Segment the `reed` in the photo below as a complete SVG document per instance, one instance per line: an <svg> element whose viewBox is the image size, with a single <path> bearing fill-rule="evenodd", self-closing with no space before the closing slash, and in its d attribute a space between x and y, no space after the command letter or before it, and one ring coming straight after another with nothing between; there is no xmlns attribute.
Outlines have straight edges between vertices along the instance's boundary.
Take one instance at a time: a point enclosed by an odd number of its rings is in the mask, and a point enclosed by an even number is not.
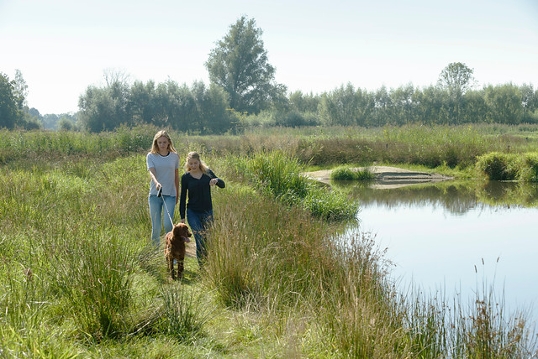
<svg viewBox="0 0 538 359"><path fill-rule="evenodd" d="M509 153L491 152L478 157L476 164L476 169L480 177L484 176L489 180L505 181L508 180L526 182L538 182L538 154L534 152L518 154Z"/></svg>
<svg viewBox="0 0 538 359"><path fill-rule="evenodd" d="M372 180L375 178L374 174L367 169L356 169L349 166L339 166L332 170L331 175L331 180L344 181L363 181Z"/></svg>
<svg viewBox="0 0 538 359"><path fill-rule="evenodd" d="M302 168L298 161L280 151L258 153L251 158L232 159L230 163L234 163L236 169L235 173L237 177L243 178L252 186L262 193L289 205L298 205L319 218L330 220L349 220L354 218L358 208L358 203L349 199L345 194L337 189L332 189L330 196L325 195L329 189L320 187L302 174Z"/></svg>

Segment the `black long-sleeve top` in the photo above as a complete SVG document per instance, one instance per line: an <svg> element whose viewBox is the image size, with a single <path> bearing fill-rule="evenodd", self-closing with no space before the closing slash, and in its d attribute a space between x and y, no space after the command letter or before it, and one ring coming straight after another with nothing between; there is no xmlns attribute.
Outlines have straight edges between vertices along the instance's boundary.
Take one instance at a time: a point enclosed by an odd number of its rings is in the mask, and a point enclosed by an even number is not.
<svg viewBox="0 0 538 359"><path fill-rule="evenodd" d="M204 212L212 210L212 203L210 185L209 183L212 178L218 178L209 168L207 172L202 175L200 179L197 179L191 176L189 172L184 173L181 178L180 205L180 213L181 219L185 219L186 209L187 207L192 210L199 212ZM225 182L221 179L219 177L216 185L220 188L225 188ZM188 203L187 200L187 195L188 197Z"/></svg>

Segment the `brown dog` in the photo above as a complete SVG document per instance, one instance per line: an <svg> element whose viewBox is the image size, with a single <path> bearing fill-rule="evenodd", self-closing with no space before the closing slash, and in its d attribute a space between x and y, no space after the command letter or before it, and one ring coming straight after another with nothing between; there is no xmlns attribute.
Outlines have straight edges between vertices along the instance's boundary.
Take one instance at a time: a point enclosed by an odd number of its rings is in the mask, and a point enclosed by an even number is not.
<svg viewBox="0 0 538 359"><path fill-rule="evenodd" d="M179 223L174 226L172 230L166 234L165 257L167 261L169 271L172 279L176 279L174 268L174 258L178 263L177 277L181 279L183 275L184 267L184 260L186 251L185 242L190 242L191 233L187 225L183 223Z"/></svg>

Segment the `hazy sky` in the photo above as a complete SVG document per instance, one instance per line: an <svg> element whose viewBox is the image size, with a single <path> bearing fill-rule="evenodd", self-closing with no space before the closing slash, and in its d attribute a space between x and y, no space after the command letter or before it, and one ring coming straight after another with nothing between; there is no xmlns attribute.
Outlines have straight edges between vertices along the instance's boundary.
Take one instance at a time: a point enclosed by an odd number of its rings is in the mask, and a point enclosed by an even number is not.
<svg viewBox="0 0 538 359"><path fill-rule="evenodd" d="M276 81L287 86L290 91L300 90L304 93L330 91L349 82L355 87L374 91L384 85L391 89L411 83L419 88L435 84L441 71L451 62L461 62L472 68L479 85L513 83L538 85L538 0L334 0L330 1L308 0L201 0L195 1L173 0L0 0L0 70L13 80L16 68L20 70L29 87L28 106L37 108L41 114L78 111L78 98L91 85L102 86L105 70L126 73L131 80L164 82L168 79L190 86L196 79L209 84L205 63L210 51L242 15L255 19L257 27L263 30L262 38L271 65L276 67Z"/></svg>

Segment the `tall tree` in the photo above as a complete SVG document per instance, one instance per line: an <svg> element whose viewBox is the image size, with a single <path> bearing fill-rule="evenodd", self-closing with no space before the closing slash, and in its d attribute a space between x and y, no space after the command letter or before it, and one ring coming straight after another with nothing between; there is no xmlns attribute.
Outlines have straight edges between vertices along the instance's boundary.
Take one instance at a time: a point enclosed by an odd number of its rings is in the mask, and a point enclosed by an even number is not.
<svg viewBox="0 0 538 359"><path fill-rule="evenodd" d="M461 62L450 63L450 64L442 70L439 78L438 83L443 89L447 90L449 95L448 99L449 101L448 105L450 116L454 124L459 124L460 122L462 104L465 93L474 86L473 70Z"/></svg>
<svg viewBox="0 0 538 359"><path fill-rule="evenodd" d="M415 115L416 115L414 110L415 106L414 100L415 92L415 87L410 83L405 86L401 86L395 89L391 89L390 94L391 100L393 107L392 116L398 125L412 123L415 119Z"/></svg>
<svg viewBox="0 0 538 359"><path fill-rule="evenodd" d="M464 64L459 62L455 62L448 65L443 69L439 77L438 84L443 88L447 89L450 94L460 96L464 95L467 90L471 89L474 84L474 80L473 73L475 71Z"/></svg>
<svg viewBox="0 0 538 359"><path fill-rule="evenodd" d="M522 94L520 88L509 82L508 84L493 86L490 85L485 88L485 100L489 110L488 116L491 122L496 123L502 123L515 125L521 123L523 116Z"/></svg>
<svg viewBox="0 0 538 359"><path fill-rule="evenodd" d="M128 125L132 125L132 117L129 112L129 106L130 86L127 82L127 77L122 73L109 71L105 73L106 86L101 88L94 86L89 86L84 94L79 97L80 120L84 127L90 132L111 131L123 124Z"/></svg>
<svg viewBox="0 0 538 359"><path fill-rule="evenodd" d="M18 68L15 72L14 87L14 92L19 109L22 110L27 106L28 86L26 82L23 77L22 73Z"/></svg>
<svg viewBox="0 0 538 359"><path fill-rule="evenodd" d="M15 96L14 82L9 80L8 76L0 72L0 128L13 129L20 117L20 111L18 107L16 95Z"/></svg>
<svg viewBox="0 0 538 359"><path fill-rule="evenodd" d="M536 109L538 109L538 90L535 92L532 84L523 84L520 88L522 95L522 103L524 116L523 121L528 122L535 122L533 117L538 119L538 113L535 114Z"/></svg>
<svg viewBox="0 0 538 359"><path fill-rule="evenodd" d="M276 84L274 80L275 68L269 64L267 52L261 39L262 30L256 27L255 20L242 16L230 29L228 33L222 40L218 41L215 48L211 50L208 60L205 64L209 74L210 82L222 88L228 94L229 106L238 112L257 113L268 108L275 99L280 99L282 94L286 90L285 86Z"/></svg>

